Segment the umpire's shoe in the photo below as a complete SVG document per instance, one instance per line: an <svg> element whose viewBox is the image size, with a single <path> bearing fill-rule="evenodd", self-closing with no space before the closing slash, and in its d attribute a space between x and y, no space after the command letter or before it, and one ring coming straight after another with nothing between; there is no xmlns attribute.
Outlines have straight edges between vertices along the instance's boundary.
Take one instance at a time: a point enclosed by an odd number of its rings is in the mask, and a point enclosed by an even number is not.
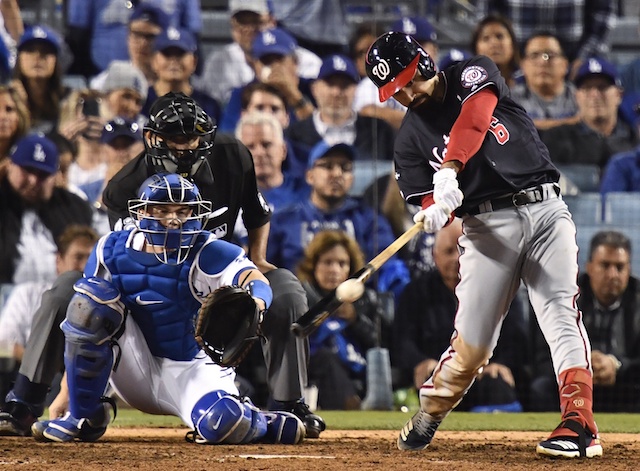
<svg viewBox="0 0 640 471"><path fill-rule="evenodd" d="M300 419L304 425L306 430L306 438L318 438L321 432L326 429L326 424L322 418L310 410L308 405L302 400L282 403L278 403L279 407L274 407L273 409L292 413Z"/></svg>
<svg viewBox="0 0 640 471"><path fill-rule="evenodd" d="M430 415L424 411L420 410L405 424L401 431L397 441L397 447L401 450L421 450L427 448L431 442L436 431L442 420L436 420Z"/></svg>
<svg viewBox="0 0 640 471"><path fill-rule="evenodd" d="M593 432L579 421L573 418L579 419L579 415L573 411L564 416L563 420L547 439L538 444L536 450L538 454L554 457L569 458L590 458L598 456L602 456L603 451L600 442L598 434Z"/></svg>
<svg viewBox="0 0 640 471"><path fill-rule="evenodd" d="M31 426L37 420L37 416L31 410L28 405L17 401L8 401L0 412L0 436L20 436L25 437L31 435Z"/></svg>

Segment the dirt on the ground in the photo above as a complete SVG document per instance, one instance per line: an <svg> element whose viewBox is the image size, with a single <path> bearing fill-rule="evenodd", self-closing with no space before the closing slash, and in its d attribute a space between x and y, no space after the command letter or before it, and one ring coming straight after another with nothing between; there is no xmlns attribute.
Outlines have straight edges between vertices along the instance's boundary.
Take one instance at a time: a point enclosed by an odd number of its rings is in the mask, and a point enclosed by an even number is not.
<svg viewBox="0 0 640 471"><path fill-rule="evenodd" d="M94 470L120 471L124 470L157 471L179 470L200 471L242 470L246 471L265 470L317 471L346 470L354 471L377 470L397 470L412 471L427 470L446 471L487 470L491 471L514 470L519 471L554 470L613 470L640 471L640 436L629 434L603 434L604 457L585 460L564 460L539 457L535 452L535 444L546 437L541 432L438 432L429 449L418 452L398 451L395 444L397 431L325 431L319 439L308 439L299 445L266 445L206 446L187 443L184 438L185 428L151 428L137 429L112 427L97 443L37 443L33 439L0 437L0 470L53 470L57 471Z"/></svg>

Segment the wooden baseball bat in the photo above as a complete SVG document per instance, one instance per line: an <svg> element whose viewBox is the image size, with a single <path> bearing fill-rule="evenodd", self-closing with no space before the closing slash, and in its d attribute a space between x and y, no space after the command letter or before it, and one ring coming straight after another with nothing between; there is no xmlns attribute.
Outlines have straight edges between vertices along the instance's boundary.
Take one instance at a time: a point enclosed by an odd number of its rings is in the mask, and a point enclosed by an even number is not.
<svg viewBox="0 0 640 471"><path fill-rule="evenodd" d="M297 337L306 337L316 330L322 322L340 307L343 303L336 295L336 288L315 304L295 322L291 325L291 329ZM422 229L423 223L418 222L399 237L369 262L361 269L348 279L355 279L362 283L364 283L385 263Z"/></svg>

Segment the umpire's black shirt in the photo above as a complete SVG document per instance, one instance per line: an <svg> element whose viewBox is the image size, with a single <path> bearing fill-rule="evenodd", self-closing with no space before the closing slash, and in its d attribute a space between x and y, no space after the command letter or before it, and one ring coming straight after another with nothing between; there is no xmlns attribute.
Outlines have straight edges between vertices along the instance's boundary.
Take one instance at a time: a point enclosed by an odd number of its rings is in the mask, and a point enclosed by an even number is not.
<svg viewBox="0 0 640 471"><path fill-rule="evenodd" d="M271 214L269 207L258 190L253 161L250 153L246 147L233 137L225 134L216 134L214 146L192 179L199 189L204 200L211 200L213 210L226 206L229 210L208 222L206 229L214 233L219 239L230 241L240 209L242 209L245 227L249 230L260 227L269 222ZM143 152L128 163L108 182L103 194L103 203L108 207L110 222L112 227L118 219L128 217L128 200L138 197L137 193L144 180L156 172L154 167Z"/></svg>

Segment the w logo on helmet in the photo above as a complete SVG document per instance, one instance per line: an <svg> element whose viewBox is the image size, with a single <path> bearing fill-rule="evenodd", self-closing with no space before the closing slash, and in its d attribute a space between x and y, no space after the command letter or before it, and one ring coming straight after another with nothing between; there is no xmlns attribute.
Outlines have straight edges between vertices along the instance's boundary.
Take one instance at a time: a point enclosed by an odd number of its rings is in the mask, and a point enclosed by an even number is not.
<svg viewBox="0 0 640 471"><path fill-rule="evenodd" d="M390 68L389 64L386 60L382 60L372 68L372 74L378 78L383 81L387 78L390 72Z"/></svg>

